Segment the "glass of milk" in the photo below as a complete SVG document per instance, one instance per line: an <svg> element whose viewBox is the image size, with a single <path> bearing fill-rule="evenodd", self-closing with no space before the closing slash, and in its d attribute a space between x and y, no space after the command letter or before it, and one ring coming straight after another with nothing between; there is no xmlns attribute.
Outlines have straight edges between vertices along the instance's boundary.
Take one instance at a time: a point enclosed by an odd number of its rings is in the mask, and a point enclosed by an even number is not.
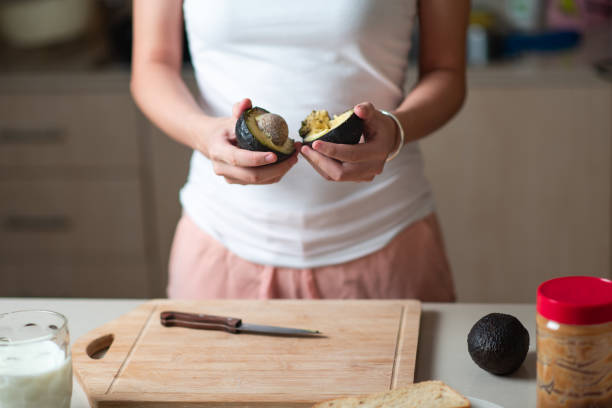
<svg viewBox="0 0 612 408"><path fill-rule="evenodd" d="M33 407L56 408L69 408L72 390L72 366L69 345L69 334L67 320L63 315L51 311L33 310L0 314L0 408L29 408Z"/></svg>

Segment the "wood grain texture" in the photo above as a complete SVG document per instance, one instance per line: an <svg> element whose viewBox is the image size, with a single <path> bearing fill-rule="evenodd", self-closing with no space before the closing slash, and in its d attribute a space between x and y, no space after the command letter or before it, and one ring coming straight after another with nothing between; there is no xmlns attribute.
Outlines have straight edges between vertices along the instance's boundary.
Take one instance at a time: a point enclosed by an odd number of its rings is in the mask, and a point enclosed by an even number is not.
<svg viewBox="0 0 612 408"><path fill-rule="evenodd" d="M183 301L155 300L145 304L133 312L89 333L73 345L74 370L93 407L174 407L245 406L262 407L285 406L309 406L325 399L382 391L413 382L420 314L420 302L411 300L384 301L374 300L333 300L311 301L282 300L262 301L239 300ZM169 310L237 317L249 323L321 330L325 338L292 338L163 327L159 321L159 312ZM107 334L113 334L115 339L106 356L99 360L91 359L85 351L89 343Z"/></svg>
<svg viewBox="0 0 612 408"><path fill-rule="evenodd" d="M121 317L94 330L81 337L73 344L72 353L74 373L88 396L91 406L97 406L97 396L106 394L128 357L138 337L142 333L156 306L153 302L148 302ZM91 359L87 353L88 346L94 341L110 334L115 338L105 356L100 359Z"/></svg>

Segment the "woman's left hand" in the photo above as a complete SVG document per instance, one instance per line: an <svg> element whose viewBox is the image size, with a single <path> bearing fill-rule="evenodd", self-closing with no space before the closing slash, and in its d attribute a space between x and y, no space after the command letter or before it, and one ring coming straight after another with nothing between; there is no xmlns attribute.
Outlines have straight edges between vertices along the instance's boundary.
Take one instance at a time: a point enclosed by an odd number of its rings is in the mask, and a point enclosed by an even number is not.
<svg viewBox="0 0 612 408"><path fill-rule="evenodd" d="M364 121L364 127L363 142L353 145L332 143L321 141L315 141L311 148L305 145L301 147L301 154L305 157L321 176L330 181L372 181L374 177L382 172L387 158L396 147L398 129L394 120L376 109L371 102L359 103L354 108L354 113Z"/></svg>

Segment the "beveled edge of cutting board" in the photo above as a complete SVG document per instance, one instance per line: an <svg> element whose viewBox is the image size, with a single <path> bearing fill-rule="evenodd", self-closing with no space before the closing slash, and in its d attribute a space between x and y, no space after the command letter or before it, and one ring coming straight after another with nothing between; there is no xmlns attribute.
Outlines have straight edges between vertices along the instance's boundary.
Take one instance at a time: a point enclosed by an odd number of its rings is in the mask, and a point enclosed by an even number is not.
<svg viewBox="0 0 612 408"><path fill-rule="evenodd" d="M115 407L118 402L114 394L110 398L109 391L115 381L129 362L129 358L141 335L161 306L179 303L186 305L194 305L200 303L226 303L231 300L187 300L152 299L114 320L87 333L76 340L72 347L73 368L77 379L83 388L92 407ZM339 299L309 300L286 299L254 300L232 300L230 301L242 303L299 303L312 302L332 304L343 304L372 302L402 305L402 313L396 343L395 357L389 390L413 383L414 379L421 314L421 302L414 299ZM93 342L111 334L115 337L105 356L100 359L92 359L87 352L87 347ZM412 333L407 332L407 308L417 311L418 320L416 332ZM302 407L312 405L305 402L290 403L273 401L266 401L266 406L291 406ZM230 407L240 406L239 403L227 402L220 405ZM125 399L126 406L141 406L135 401L131 401L137 405L129 404L129 398ZM124 324L130 320L134 323L131 328ZM185 406L192 406L190 401L184 401ZM193 402L194 406L200 406L201 402ZM411 341L405 341L412 336L416 338ZM158 405L150 401L155 406L163 406L164 402ZM117 327L125 325L129 328L122 327L120 331Z"/></svg>
<svg viewBox="0 0 612 408"><path fill-rule="evenodd" d="M398 300L403 306L400 327L396 347L396 351L390 387L390 389L394 389L413 384L416 365L416 358L418 350L418 342L419 338L422 307L421 302L417 300L409 299L411 300ZM406 308L411 306L417 312L416 332L409 332L408 328ZM414 347L409 346L414 345Z"/></svg>
<svg viewBox="0 0 612 408"><path fill-rule="evenodd" d="M76 340L72 346L73 372L86 393L92 407L97 407L96 397L107 393L114 381L118 376L139 336L153 314L157 306L157 300L151 300L139 306L135 309L87 333ZM99 359L90 358L86 349L97 340L103 340L109 335L113 335L113 341L105 355ZM119 330L119 325L130 321L137 323L132 325L126 325ZM100 379L106 377L106 380Z"/></svg>

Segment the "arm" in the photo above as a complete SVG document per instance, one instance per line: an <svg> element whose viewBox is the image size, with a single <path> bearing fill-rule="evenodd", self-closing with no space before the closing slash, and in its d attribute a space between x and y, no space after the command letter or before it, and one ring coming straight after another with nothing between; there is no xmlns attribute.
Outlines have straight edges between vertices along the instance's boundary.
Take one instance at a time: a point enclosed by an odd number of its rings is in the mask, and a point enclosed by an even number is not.
<svg viewBox="0 0 612 408"><path fill-rule="evenodd" d="M469 11L469 0L448 1L444 0L420 0L419 5L420 34L419 80L416 86L394 112L402 124L405 132L407 142L421 139L439 128L451 119L461 109L466 93L465 69L466 33Z"/></svg>
<svg viewBox="0 0 612 408"><path fill-rule="evenodd" d="M419 14L421 33L420 38L419 81L415 87L400 104L394 112L404 129L406 142L418 140L428 135L446 123L461 107L466 94L465 75L465 40L469 9L469 0L419 0ZM383 170L386 158L397 146L397 128L391 118L383 115L368 101L355 106L355 113L365 121L364 135L366 143L355 145L343 145L319 141L314 143L313 149L302 145L301 152L319 173L328 180L341 181L370 181Z"/></svg>
<svg viewBox="0 0 612 408"><path fill-rule="evenodd" d="M161 129L175 140L201 152L211 160L216 174L223 176L229 183L250 184L265 184L277 182L296 161L296 156L274 166L262 167L277 160L273 153L245 151L236 147L234 131L236 120L243 111L251 107L251 100L245 99L235 104L232 117L218 118L205 115L191 94L181 77L182 51L182 0L135 0L133 5L134 11L134 42L132 64L131 92L136 102L146 116Z"/></svg>

